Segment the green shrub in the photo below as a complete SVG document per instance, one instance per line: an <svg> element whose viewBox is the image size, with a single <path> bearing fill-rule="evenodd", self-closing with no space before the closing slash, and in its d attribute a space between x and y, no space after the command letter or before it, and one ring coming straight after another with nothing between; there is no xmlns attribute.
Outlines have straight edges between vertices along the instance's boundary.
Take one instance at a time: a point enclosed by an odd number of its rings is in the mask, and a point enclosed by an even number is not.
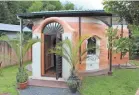
<svg viewBox="0 0 139 95"><path fill-rule="evenodd" d="M17 83L23 83L27 81L28 79L28 75L24 68L25 67L20 67L19 70L19 72L18 72L16 77Z"/></svg>

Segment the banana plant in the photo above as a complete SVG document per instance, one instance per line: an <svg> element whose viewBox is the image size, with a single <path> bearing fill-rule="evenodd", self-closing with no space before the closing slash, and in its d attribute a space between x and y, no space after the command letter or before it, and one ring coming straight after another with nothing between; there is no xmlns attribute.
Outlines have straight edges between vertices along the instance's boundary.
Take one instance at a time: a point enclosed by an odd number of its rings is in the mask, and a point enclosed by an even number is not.
<svg viewBox="0 0 139 95"><path fill-rule="evenodd" d="M6 35L3 35L0 37L0 41L5 42L13 49L17 57L17 61L21 64L19 64L20 66L21 67L23 63L19 61L24 58L27 52L32 46L34 44L41 41L39 40L41 39L33 38L32 37L28 35L29 36L26 36L23 34L17 34L17 37L15 38L10 38ZM22 36L22 50L21 48L22 52L22 59L20 56L20 44L21 46L20 39L20 35Z"/></svg>

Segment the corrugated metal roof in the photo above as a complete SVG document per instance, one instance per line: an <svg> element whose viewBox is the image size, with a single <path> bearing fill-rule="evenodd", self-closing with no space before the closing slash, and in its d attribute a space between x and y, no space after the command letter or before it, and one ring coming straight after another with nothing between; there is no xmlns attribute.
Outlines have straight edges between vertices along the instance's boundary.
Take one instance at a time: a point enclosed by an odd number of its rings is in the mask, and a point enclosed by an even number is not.
<svg viewBox="0 0 139 95"><path fill-rule="evenodd" d="M60 10L58 11L43 11L37 12L27 13L21 14L17 14L18 17L25 19L31 18L35 18L50 17L55 17L53 16L62 17L73 17L77 16L75 17L80 16L112 16L112 14L110 13L108 13L103 10Z"/></svg>
<svg viewBox="0 0 139 95"><path fill-rule="evenodd" d="M9 31L18 32L20 31L20 25L18 25L6 24L0 23L0 31L4 31L11 32ZM25 32L31 32L31 29L27 28L29 27L24 27L23 30Z"/></svg>

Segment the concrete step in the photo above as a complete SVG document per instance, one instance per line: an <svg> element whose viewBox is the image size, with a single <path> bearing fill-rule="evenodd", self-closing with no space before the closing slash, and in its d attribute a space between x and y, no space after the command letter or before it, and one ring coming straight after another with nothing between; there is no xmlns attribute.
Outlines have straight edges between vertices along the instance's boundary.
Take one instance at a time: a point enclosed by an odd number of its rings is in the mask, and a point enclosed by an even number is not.
<svg viewBox="0 0 139 95"><path fill-rule="evenodd" d="M61 81L57 81L45 80L33 79L29 79L29 85L32 86L39 86L46 87L59 88L68 88L68 87L66 83L67 82Z"/></svg>
<svg viewBox="0 0 139 95"><path fill-rule="evenodd" d="M79 76L83 77L84 76L93 76L104 75L108 74L109 69L107 67L106 69L102 69L94 70L82 71L78 72Z"/></svg>

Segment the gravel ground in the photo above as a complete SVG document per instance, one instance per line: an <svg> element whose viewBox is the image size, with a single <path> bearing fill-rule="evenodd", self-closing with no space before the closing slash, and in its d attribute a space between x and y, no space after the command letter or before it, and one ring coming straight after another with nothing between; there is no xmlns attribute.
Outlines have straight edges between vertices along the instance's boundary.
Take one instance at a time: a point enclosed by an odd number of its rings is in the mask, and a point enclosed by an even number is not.
<svg viewBox="0 0 139 95"><path fill-rule="evenodd" d="M23 90L19 90L20 94L21 95L81 95L77 92L76 94L72 94L69 90L68 88L53 88L43 87L29 86L27 89Z"/></svg>

